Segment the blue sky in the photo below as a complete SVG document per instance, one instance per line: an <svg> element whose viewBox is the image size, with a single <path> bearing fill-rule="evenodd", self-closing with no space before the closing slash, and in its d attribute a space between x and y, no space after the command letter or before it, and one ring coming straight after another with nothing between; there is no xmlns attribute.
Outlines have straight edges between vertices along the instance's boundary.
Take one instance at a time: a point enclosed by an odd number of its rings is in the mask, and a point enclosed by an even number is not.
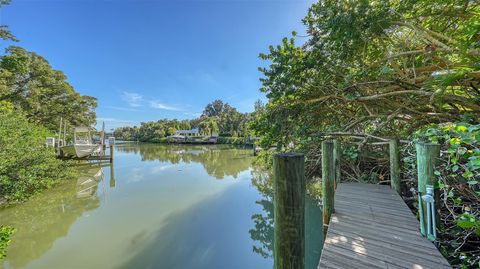
<svg viewBox="0 0 480 269"><path fill-rule="evenodd" d="M259 90L261 74L256 67L267 64L258 58L259 52L266 52L269 45L279 44L284 36L289 36L293 29L301 34L305 32L301 21L313 1L246 1L34 1L14 0L0 11L0 24L7 24L20 41L18 45L44 56L55 69L63 70L69 81L80 94L98 97L97 117L99 122L105 121L108 129L126 125L134 125L140 122L168 118L186 119L197 117L207 103L221 98L243 112L252 111L255 100L265 98ZM3 42L2 49L9 45Z"/></svg>

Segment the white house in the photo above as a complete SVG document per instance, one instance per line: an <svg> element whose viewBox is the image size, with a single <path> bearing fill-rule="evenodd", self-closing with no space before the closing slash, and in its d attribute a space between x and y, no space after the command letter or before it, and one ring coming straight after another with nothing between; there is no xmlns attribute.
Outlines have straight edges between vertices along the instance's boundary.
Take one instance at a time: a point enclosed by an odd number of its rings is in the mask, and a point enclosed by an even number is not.
<svg viewBox="0 0 480 269"><path fill-rule="evenodd" d="M180 136L187 137L200 136L200 133L198 128L193 128L195 129L187 130L176 130L174 134L174 136Z"/></svg>

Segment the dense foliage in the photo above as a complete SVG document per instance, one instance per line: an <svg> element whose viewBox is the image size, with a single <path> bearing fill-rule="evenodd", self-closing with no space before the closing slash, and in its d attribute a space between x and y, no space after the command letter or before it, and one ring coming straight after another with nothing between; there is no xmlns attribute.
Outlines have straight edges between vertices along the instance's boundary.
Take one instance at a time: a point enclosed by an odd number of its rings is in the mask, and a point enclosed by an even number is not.
<svg viewBox="0 0 480 269"><path fill-rule="evenodd" d="M183 121L163 119L163 120L154 121L148 122L142 122L140 127L125 127L117 128L114 132L115 138L121 140L136 141L136 140L144 142L163 142L165 137L169 136L174 134L175 130L182 129L190 129L190 121Z"/></svg>
<svg viewBox="0 0 480 269"><path fill-rule="evenodd" d="M342 179L388 184L388 152L384 146L368 144L376 137L395 137L403 139L437 139L443 146L442 160L446 162L438 172L443 184L445 206L442 210L443 225L439 241L442 252L455 265L466 267L478 266L478 208L472 205L478 205L478 145L480 138L477 128L480 118L480 2L467 0L386 0L370 0L348 1L321 0L312 5L303 21L309 36L299 38L294 31L291 38L284 38L279 46L270 46L269 51L259 56L270 64L259 69L263 74L261 90L269 100L263 112L258 114L251 127L260 138L261 147L288 151L293 150L306 153L308 176L313 177L320 172L320 141L331 135L342 135ZM401 176L413 187L416 176L414 149L411 143L402 148L404 169ZM407 188L406 199L415 199ZM298 39L305 43L296 46ZM268 157L260 156L267 162Z"/></svg>
<svg viewBox="0 0 480 269"><path fill-rule="evenodd" d="M95 123L95 117L96 99L93 97L80 95L66 80L66 76L60 71L52 69L47 60L35 53L17 46L10 46L6 51L5 55L0 57L0 101L8 101L15 105L16 108L23 111L31 122L47 127L50 130L56 130L62 116L71 126L85 125L89 126Z"/></svg>
<svg viewBox="0 0 480 269"><path fill-rule="evenodd" d="M367 132L371 134L390 136L407 135L427 124L458 120L477 122L480 115L478 84L480 80L480 24L479 20L480 6L476 1L453 0L419 1L365 1L324 1L313 4L304 20L309 36L304 45L297 46L294 39L284 38L282 44L270 47L269 53L259 55L271 63L267 68L260 68L264 75L262 91L266 93L269 100L266 112L257 121L255 128L263 138L263 144L284 146L292 142L298 142L320 131Z"/></svg>
<svg viewBox="0 0 480 269"><path fill-rule="evenodd" d="M0 106L0 203L7 202L23 201L35 193L45 189L49 187L58 181L68 177L72 172L66 163L56 159L53 149L45 147L44 142L48 132L45 128L38 126L33 123L29 122L24 113L13 109L13 105L3 102Z"/></svg>
<svg viewBox="0 0 480 269"><path fill-rule="evenodd" d="M474 267L480 264L480 138L480 124L475 125L465 124L453 124L452 123L426 127L415 134L418 139L438 143L442 146L442 155L441 162L436 171L442 193L441 197L443 201L440 247L445 256L449 257L455 264L462 264L466 266Z"/></svg>
<svg viewBox="0 0 480 269"><path fill-rule="evenodd" d="M140 127L124 127L118 128L113 132L116 138L122 140L149 142L165 142L167 137L174 134L176 130L188 130L192 128L199 128L201 135L218 135L222 137L235 137L231 139L222 139L221 143L228 143L231 141L235 143L240 143L238 139L233 139L239 137L245 137L249 135L248 126L255 113L241 113L227 103L220 100L216 100L206 106L201 116L195 119L189 120L164 119L156 121L146 122L142 122ZM261 108L262 104L257 101L256 108Z"/></svg>

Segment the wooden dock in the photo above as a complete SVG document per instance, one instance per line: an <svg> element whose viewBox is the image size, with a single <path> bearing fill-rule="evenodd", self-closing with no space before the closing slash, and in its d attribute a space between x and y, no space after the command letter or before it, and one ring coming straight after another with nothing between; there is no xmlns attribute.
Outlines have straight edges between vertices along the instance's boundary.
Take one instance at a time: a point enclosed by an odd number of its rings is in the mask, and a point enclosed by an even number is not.
<svg viewBox="0 0 480 269"><path fill-rule="evenodd" d="M354 183L340 183L335 192L334 206L335 212L331 217L318 268L418 268L424 269L451 268L449 264L434 245L420 234L419 227L419 222L398 194L388 186Z"/></svg>

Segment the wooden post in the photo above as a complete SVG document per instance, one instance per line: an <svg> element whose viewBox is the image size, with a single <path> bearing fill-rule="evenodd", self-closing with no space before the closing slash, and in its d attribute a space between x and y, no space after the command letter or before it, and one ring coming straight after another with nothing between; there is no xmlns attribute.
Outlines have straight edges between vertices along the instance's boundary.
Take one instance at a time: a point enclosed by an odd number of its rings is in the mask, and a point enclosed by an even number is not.
<svg viewBox="0 0 480 269"><path fill-rule="evenodd" d="M110 145L110 163L113 163L114 157L114 145Z"/></svg>
<svg viewBox="0 0 480 269"><path fill-rule="evenodd" d="M338 188L337 187L337 184L339 184L341 179L341 149L340 144L337 140L333 140L334 149L333 156L334 162L335 174L334 189Z"/></svg>
<svg viewBox="0 0 480 269"><path fill-rule="evenodd" d="M440 145L432 143L417 143L416 146L417 161L418 181L418 187L419 197L426 194L426 186L431 184L434 188L434 195L436 212L435 213L436 223L439 223L439 216L438 211L440 207L439 186L438 181L434 173L435 171L435 166L438 162L438 159L440 155ZM427 219L427 203L419 198L419 208L421 205L421 211L422 215L420 218L421 231L423 235L426 235Z"/></svg>
<svg viewBox="0 0 480 269"><path fill-rule="evenodd" d="M114 173L114 166L112 161L110 164L110 180L109 182L110 188L115 188L116 184Z"/></svg>
<svg viewBox="0 0 480 269"><path fill-rule="evenodd" d="M323 206L322 210L323 214L323 226L328 226L330 219L332 213L334 213L334 183L335 179L334 162L333 153L334 145L332 141L323 141L322 144L322 198ZM324 233L328 230L324 227Z"/></svg>
<svg viewBox="0 0 480 269"><path fill-rule="evenodd" d="M101 139L101 143L104 151L106 149L106 145L105 141L106 143L105 138L106 140L105 133L105 123L103 120L102 124Z"/></svg>
<svg viewBox="0 0 480 269"><path fill-rule="evenodd" d="M64 146L67 145L66 136L67 123L65 119L64 124L64 128L63 132L64 131L63 138L64 140L63 139L63 144Z"/></svg>
<svg viewBox="0 0 480 269"><path fill-rule="evenodd" d="M58 137L57 148L61 148L59 147L63 145L60 145L62 130L62 122L63 118L61 116L60 121L60 126L58 134Z"/></svg>
<svg viewBox="0 0 480 269"><path fill-rule="evenodd" d="M391 188L393 188L397 193L401 194L401 188L400 167L399 143L398 139L392 139L389 141L390 171L390 180Z"/></svg>
<svg viewBox="0 0 480 269"><path fill-rule="evenodd" d="M304 155L297 153L286 153L282 154L276 154L273 159L274 177L274 223L275 227L274 232L274 269L304 269L305 243L304 239L305 229L305 184Z"/></svg>

